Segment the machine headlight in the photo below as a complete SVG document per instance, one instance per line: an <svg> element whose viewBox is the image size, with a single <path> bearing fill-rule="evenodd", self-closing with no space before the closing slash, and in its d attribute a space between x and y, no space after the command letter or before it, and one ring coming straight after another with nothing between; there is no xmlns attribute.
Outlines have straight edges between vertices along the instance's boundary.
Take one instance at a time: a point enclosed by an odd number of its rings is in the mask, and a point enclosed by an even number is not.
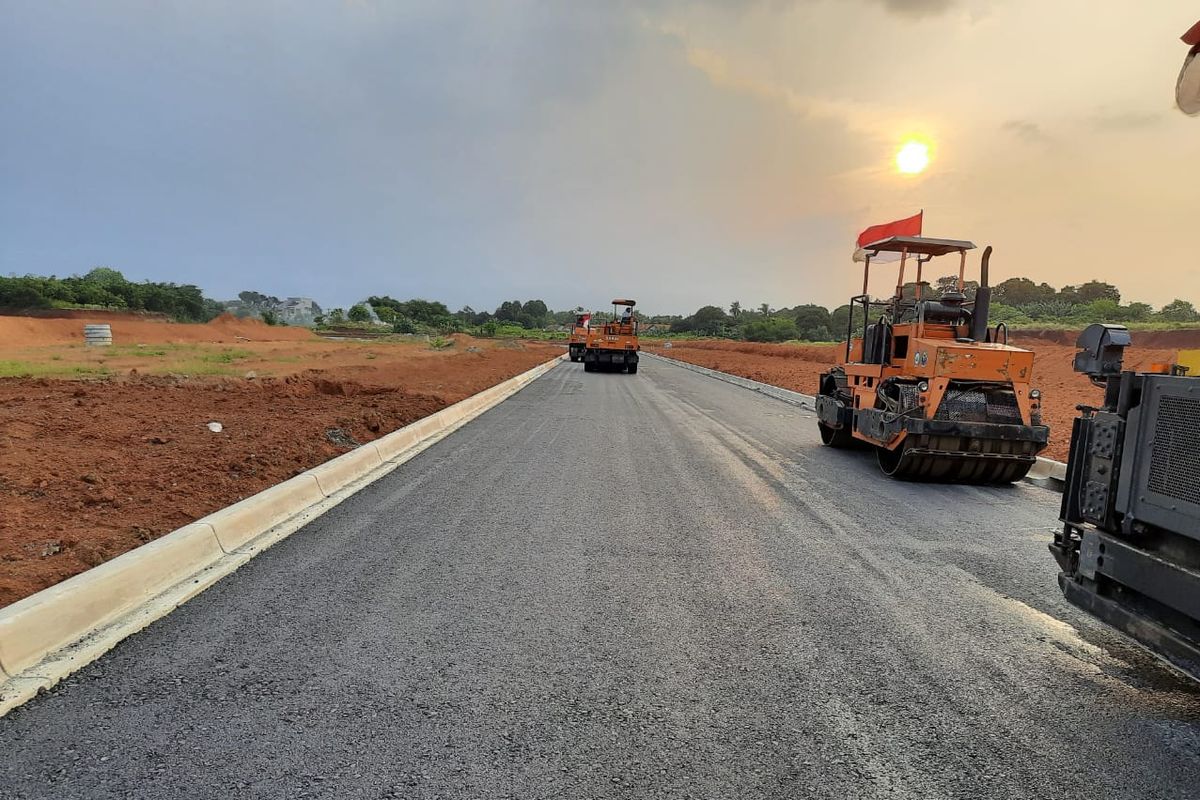
<svg viewBox="0 0 1200 800"><path fill-rule="evenodd" d="M919 391L923 393L929 391L929 384L925 381L921 381L917 387Z"/></svg>
<svg viewBox="0 0 1200 800"><path fill-rule="evenodd" d="M1036 389L1031 389L1028 396L1032 399L1039 399L1041 395L1040 390Z"/></svg>

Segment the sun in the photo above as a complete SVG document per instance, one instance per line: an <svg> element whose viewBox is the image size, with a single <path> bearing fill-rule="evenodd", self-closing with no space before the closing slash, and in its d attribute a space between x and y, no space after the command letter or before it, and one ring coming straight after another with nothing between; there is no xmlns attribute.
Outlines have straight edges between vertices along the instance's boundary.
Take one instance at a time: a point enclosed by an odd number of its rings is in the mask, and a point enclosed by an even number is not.
<svg viewBox="0 0 1200 800"><path fill-rule="evenodd" d="M895 158L897 169L902 173L912 175L918 174L925 170L930 161L929 146L923 142L913 139L903 143Z"/></svg>

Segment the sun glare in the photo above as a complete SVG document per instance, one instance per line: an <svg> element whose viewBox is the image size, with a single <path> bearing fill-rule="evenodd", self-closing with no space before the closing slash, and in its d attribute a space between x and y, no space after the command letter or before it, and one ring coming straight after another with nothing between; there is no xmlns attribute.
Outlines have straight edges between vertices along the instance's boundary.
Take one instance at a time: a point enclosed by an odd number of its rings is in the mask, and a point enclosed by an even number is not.
<svg viewBox="0 0 1200 800"><path fill-rule="evenodd" d="M926 169L930 160L928 144L915 140L907 140L901 147L897 153L895 159L897 168L901 173L913 175L920 173Z"/></svg>

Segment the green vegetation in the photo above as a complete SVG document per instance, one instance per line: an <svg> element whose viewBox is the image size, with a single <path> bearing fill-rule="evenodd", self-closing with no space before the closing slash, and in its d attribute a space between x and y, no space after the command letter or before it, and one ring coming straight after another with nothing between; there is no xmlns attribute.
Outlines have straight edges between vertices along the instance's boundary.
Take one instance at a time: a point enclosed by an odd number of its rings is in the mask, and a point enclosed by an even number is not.
<svg viewBox="0 0 1200 800"><path fill-rule="evenodd" d="M393 333L409 335L443 336L459 332L465 332L488 338L523 338L554 339L566 337L564 332L544 329L551 326L565 325L573 322L576 311L551 312L543 300L505 301L493 312L477 312L468 305L453 313L443 302L415 298L403 301L387 296L370 296L365 303L353 305L347 313L341 309L333 309L317 321L319 327L342 326L376 328L371 313L383 324L391 326Z"/></svg>
<svg viewBox="0 0 1200 800"><path fill-rule="evenodd" d="M119 271L104 267L97 267L84 275L63 278L32 276L0 276L0 307L22 309L86 307L161 313L181 322L205 322L222 313L223 307L219 302L205 298L197 286L149 282L136 283L127 280Z"/></svg>
<svg viewBox="0 0 1200 800"><path fill-rule="evenodd" d="M1079 328L1094 322L1122 323L1136 329L1172 329L1200 323L1200 313L1191 302L1179 298L1156 311L1148 304L1135 302L1122 305L1119 288L1110 284L1093 280L1080 285L1070 285L1057 289L1045 283L1038 284L1027 278L1013 278L993 286L990 319L992 323L1004 322L1011 327ZM676 336L680 334L771 342L793 340L824 342L844 339L853 312L855 330L862 327L862 309L842 306L830 311L821 306L809 304L776 310L765 303L750 311L735 300L727 310L713 305L704 306L688 317L649 317L652 335ZM945 276L932 283L923 284L922 296L938 297L942 292L956 288L957 276ZM973 300L978 283L968 281L964 288L968 300ZM905 297L915 297L916 283L909 283L904 286Z"/></svg>
<svg viewBox="0 0 1200 800"><path fill-rule="evenodd" d="M850 306L842 306L831 312L820 305L806 304L790 309L773 309L766 303L753 310L744 309L736 300L730 307L729 313L717 306L704 306L692 315L680 318L649 318L651 330L664 323L669 326L668 335L684 334L739 339L764 342L779 342L793 340L816 342L834 341L838 335L833 331L844 331L851 312ZM861 321L861 309L855 318Z"/></svg>
<svg viewBox="0 0 1200 800"><path fill-rule="evenodd" d="M1120 290L1114 285L1095 280L1076 286L1069 285L1057 290L1045 283L1037 284L1026 278L1012 278L993 287L991 317L994 322L1004 322L1013 326L1049 326L1076 327L1096 322L1129 323L1162 323L1178 327L1183 324L1200 322L1200 315L1191 302L1177 298L1156 312L1149 304L1134 302L1122 306ZM974 296L972 286L968 296Z"/></svg>
<svg viewBox="0 0 1200 800"><path fill-rule="evenodd" d="M216 353L210 353L202 355L198 360L203 363L231 364L236 361L252 357L255 354L248 350L228 348Z"/></svg>
<svg viewBox="0 0 1200 800"><path fill-rule="evenodd" d="M93 366L82 365L66 366L57 363L51 364L43 364L8 360L0 361L0 378L62 378L101 377L111 374L109 369L103 365Z"/></svg>

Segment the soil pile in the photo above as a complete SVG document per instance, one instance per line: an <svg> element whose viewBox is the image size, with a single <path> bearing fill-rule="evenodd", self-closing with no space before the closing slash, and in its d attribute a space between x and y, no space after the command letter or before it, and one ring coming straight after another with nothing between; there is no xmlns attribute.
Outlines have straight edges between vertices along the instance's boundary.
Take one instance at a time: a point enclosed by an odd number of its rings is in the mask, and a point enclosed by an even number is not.
<svg viewBox="0 0 1200 800"><path fill-rule="evenodd" d="M278 368L299 370L276 378L188 378L176 375L132 375L97 381L34 379L0 379L0 606L6 605L332 458L354 444L370 441L552 358L563 350L542 344L475 343L471 351L459 347L437 352L415 345L338 344L313 340L311 356L293 365L291 355ZM260 358L270 358L281 346L268 344L256 348ZM246 331L242 320L217 325ZM208 430L210 421L222 424L219 434Z"/></svg>
<svg viewBox="0 0 1200 800"><path fill-rule="evenodd" d="M0 316L0 349L83 343L83 325L90 323L107 323L111 324L115 345L151 344L176 344L210 342L231 343L242 341L300 341L313 339L314 335L308 329L288 326L269 326L259 320L238 318L225 314L206 324L175 323L158 317L110 312L76 311L74 318L47 318L31 316Z"/></svg>

